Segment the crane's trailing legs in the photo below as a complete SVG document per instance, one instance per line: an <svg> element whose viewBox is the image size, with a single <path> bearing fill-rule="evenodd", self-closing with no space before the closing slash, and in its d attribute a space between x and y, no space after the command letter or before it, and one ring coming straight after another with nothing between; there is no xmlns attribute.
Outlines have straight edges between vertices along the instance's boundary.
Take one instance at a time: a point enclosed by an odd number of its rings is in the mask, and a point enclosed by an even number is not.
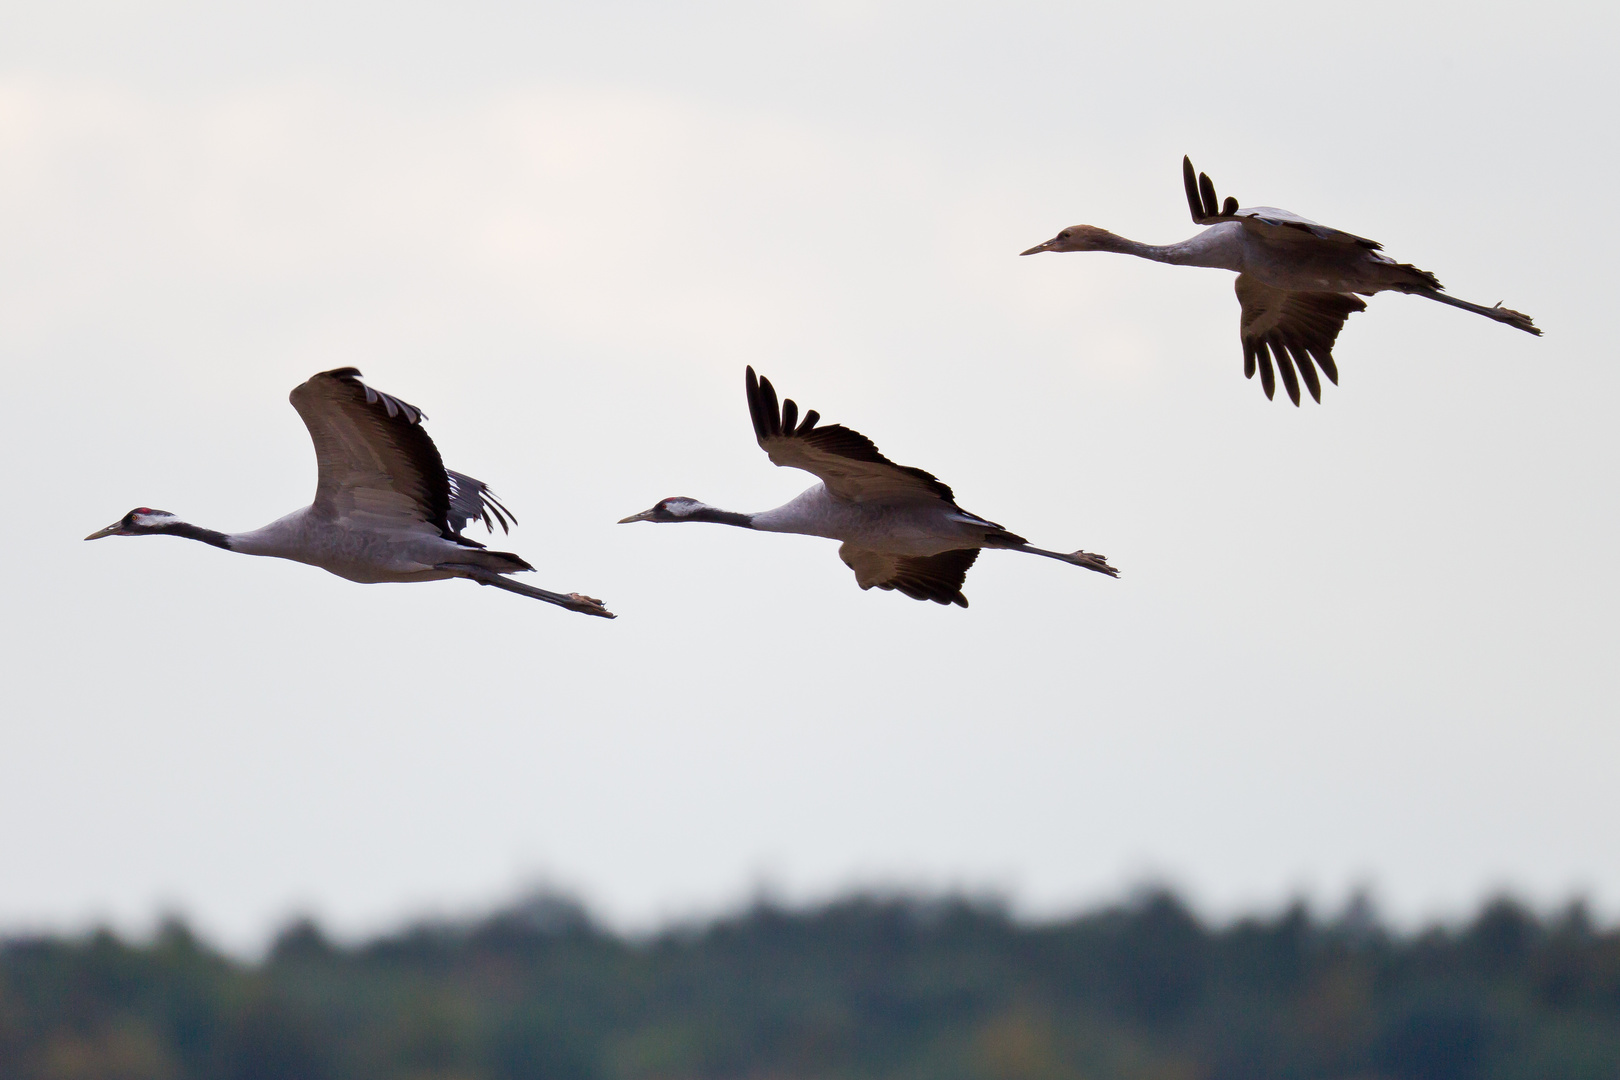
<svg viewBox="0 0 1620 1080"><path fill-rule="evenodd" d="M1005 549L1024 552L1054 559L1095 571L1115 578L1119 578L1119 571L1108 564L1105 557L1081 550L1070 553L1063 553L1037 548L1026 543L1010 545Z"/></svg>
<svg viewBox="0 0 1620 1080"><path fill-rule="evenodd" d="M1536 336L1542 336L1542 330L1534 325L1532 318L1516 310L1504 308L1499 301L1496 305L1487 307L1462 300L1437 289L1397 289L1467 311L1475 313L1516 328Z"/></svg>
<svg viewBox="0 0 1620 1080"><path fill-rule="evenodd" d="M577 593L561 594L520 583L483 568L464 564L444 563L434 568L449 571L482 585L492 586L521 595L545 601L579 613L612 619L617 616L606 609L602 601Z"/></svg>

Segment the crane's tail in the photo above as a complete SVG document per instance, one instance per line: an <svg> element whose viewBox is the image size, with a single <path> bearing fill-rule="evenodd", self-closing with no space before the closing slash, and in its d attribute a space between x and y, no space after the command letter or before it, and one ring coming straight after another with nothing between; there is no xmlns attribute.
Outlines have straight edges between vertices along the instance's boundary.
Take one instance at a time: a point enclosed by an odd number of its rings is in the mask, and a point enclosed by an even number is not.
<svg viewBox="0 0 1620 1080"><path fill-rule="evenodd" d="M522 584L483 568L464 564L444 563L435 568L450 571L483 585L491 586L525 596L545 601L575 612L611 619L617 617L606 609L602 601L577 593L562 594Z"/></svg>
<svg viewBox="0 0 1620 1080"><path fill-rule="evenodd" d="M1537 336L1542 336L1542 330L1534 325L1532 318L1516 310L1504 308L1500 302L1490 307L1474 304L1451 296L1437 289L1420 288L1422 289L1403 290L1455 307L1478 314Z"/></svg>

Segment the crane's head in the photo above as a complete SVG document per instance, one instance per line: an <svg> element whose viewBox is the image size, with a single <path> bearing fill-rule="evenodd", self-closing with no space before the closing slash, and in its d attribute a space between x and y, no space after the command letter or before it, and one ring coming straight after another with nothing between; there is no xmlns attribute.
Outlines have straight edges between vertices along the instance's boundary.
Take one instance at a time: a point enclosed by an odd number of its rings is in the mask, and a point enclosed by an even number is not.
<svg viewBox="0 0 1620 1080"><path fill-rule="evenodd" d="M1103 229L1088 225L1076 225L1064 229L1051 239L1019 254L1028 255L1051 251L1056 252L1106 250L1112 250L1112 243L1118 239L1115 235Z"/></svg>
<svg viewBox="0 0 1620 1080"><path fill-rule="evenodd" d="M658 522L673 522L701 520L703 512L714 509L697 500L686 497L671 497L662 500L650 509L620 520L620 524L643 521Z"/></svg>
<svg viewBox="0 0 1620 1080"><path fill-rule="evenodd" d="M139 507L132 510L118 521L85 537L86 541L104 537L154 534L172 531L174 526L185 524L179 518L168 512L147 507Z"/></svg>

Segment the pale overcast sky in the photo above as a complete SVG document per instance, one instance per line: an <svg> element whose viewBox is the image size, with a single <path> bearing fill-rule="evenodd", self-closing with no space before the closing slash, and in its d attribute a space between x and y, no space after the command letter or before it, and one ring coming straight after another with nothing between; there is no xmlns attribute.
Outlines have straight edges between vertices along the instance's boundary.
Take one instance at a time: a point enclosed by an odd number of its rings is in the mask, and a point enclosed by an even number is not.
<svg viewBox="0 0 1620 1080"><path fill-rule="evenodd" d="M1216 917L1305 894L1330 907L1363 882L1402 920L1460 914L1501 885L1547 905L1579 892L1620 913L1615 304L1616 13L1601 5L647 4L11 2L0 8L0 441L16 480L4 555L0 928L147 925L178 909L233 947L252 948L296 910L355 935L428 911L474 911L541 879L575 890L621 926L735 905L762 881L798 900L865 883L1002 890L1035 915L1073 910L1152 876L1179 884ZM534 584L602 596L621 618L597 621L462 582L360 587L310 568L167 539L79 540L139 504L228 531L255 527L310 500L314 458L287 391L317 370L353 364L375 385L421 406L449 465L488 480L523 522L503 544L539 566ZM813 481L771 465L754 444L741 386L749 362L794 398L952 484L962 504L1048 547L1102 551L1124 572L1119 582L1040 559L987 552L967 580L967 612L859 590L828 540L613 522L675 493L746 511L777 505ZM1544 339L1412 297L1377 296L1339 339L1340 385L1298 410L1243 379L1231 275L1102 255L1016 255L1080 221L1159 243L1191 234L1178 168L1184 152L1242 203L1277 205L1380 241L1467 299L1531 312Z"/></svg>

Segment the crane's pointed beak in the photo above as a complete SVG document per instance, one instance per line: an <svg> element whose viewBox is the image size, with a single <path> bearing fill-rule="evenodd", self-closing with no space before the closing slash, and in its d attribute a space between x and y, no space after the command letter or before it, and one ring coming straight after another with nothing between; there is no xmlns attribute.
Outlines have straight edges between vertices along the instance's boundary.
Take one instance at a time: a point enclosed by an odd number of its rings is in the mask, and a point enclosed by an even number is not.
<svg viewBox="0 0 1620 1080"><path fill-rule="evenodd" d="M618 523L621 524L652 520L654 512L653 508L646 511L620 519Z"/></svg>
<svg viewBox="0 0 1620 1080"><path fill-rule="evenodd" d="M1050 250L1053 244L1056 243L1056 238L1054 238L1020 253L1021 256L1025 256L1044 252Z"/></svg>
<svg viewBox="0 0 1620 1080"><path fill-rule="evenodd" d="M122 524L122 520L99 530L85 537L84 540L88 541L110 536L119 535Z"/></svg>

